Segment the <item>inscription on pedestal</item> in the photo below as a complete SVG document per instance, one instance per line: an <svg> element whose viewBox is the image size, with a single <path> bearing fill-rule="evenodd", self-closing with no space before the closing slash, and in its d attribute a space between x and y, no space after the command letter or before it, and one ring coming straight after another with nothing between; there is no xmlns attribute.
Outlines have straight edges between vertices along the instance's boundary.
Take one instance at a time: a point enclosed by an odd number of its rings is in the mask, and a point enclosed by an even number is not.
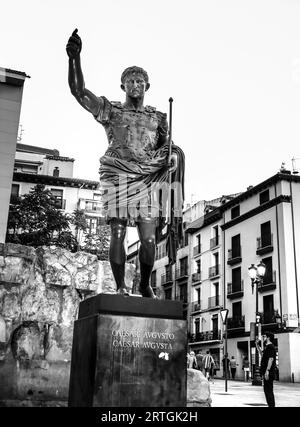
<svg viewBox="0 0 300 427"><path fill-rule="evenodd" d="M93 406L185 406L186 377L185 368L185 346L186 338L184 320L148 318L108 315L98 315L98 342L97 359L95 392Z"/></svg>

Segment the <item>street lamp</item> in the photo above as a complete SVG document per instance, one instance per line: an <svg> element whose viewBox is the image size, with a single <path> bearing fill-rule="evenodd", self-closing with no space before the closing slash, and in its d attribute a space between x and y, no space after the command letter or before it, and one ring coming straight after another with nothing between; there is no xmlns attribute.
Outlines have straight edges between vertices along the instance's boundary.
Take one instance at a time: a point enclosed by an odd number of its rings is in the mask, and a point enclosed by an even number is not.
<svg viewBox="0 0 300 427"><path fill-rule="evenodd" d="M256 266L253 263L248 269L249 275L251 279L252 295L254 291L254 285L256 285L256 298L255 319L255 340L258 336L258 325L261 321L260 315L258 311L258 287L262 285L264 274L265 276L266 268L265 263L261 262ZM257 348L255 345L255 364L252 385L262 385L262 380L260 375L259 364L259 357Z"/></svg>
<svg viewBox="0 0 300 427"><path fill-rule="evenodd" d="M229 310L227 309L221 309L220 312L223 324L224 326L225 324L225 347L224 351L225 353L224 357L225 357L224 361L225 371L225 390L227 393L227 360L228 356L227 351L227 319Z"/></svg>

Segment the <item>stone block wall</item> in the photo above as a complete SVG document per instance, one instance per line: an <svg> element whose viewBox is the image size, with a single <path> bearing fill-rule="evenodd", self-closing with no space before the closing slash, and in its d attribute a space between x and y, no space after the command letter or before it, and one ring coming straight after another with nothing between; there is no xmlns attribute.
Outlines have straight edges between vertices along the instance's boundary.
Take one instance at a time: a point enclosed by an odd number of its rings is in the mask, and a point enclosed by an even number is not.
<svg viewBox="0 0 300 427"><path fill-rule="evenodd" d="M99 261L95 255L83 252L73 253L60 248L41 247L37 249L13 244L0 244L0 405L41 406L52 401L54 406L67 403L69 376L74 321L76 320L80 301L98 293L115 293L115 285L108 261ZM133 265L129 264L126 267L126 284L131 289L135 271Z"/></svg>

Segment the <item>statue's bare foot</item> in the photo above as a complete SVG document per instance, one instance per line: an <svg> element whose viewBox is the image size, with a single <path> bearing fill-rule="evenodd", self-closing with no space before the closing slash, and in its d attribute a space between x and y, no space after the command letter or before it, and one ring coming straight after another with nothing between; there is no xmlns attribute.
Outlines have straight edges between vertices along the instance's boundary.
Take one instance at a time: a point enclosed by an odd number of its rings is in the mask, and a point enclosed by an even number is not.
<svg viewBox="0 0 300 427"><path fill-rule="evenodd" d="M118 295L129 296L129 292L128 292L126 287L120 287L117 291L117 293Z"/></svg>
<svg viewBox="0 0 300 427"><path fill-rule="evenodd" d="M154 299L158 299L158 298L155 294L151 286L149 285L145 287L140 286L139 289L139 291L143 297L146 297Z"/></svg>

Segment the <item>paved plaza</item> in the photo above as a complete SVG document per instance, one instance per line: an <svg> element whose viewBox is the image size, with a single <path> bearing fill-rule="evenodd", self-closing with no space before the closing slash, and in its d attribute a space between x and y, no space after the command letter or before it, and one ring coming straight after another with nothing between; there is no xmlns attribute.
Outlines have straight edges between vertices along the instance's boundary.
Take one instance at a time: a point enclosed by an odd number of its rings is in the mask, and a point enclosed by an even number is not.
<svg viewBox="0 0 300 427"><path fill-rule="evenodd" d="M225 380L219 379L215 379L213 383L210 381L212 403L212 407L267 407L263 389L263 387L258 386L254 386L249 382L236 381L228 380L227 385L227 392L225 392ZM274 390L276 407L300 407L300 383L292 383L274 382Z"/></svg>

